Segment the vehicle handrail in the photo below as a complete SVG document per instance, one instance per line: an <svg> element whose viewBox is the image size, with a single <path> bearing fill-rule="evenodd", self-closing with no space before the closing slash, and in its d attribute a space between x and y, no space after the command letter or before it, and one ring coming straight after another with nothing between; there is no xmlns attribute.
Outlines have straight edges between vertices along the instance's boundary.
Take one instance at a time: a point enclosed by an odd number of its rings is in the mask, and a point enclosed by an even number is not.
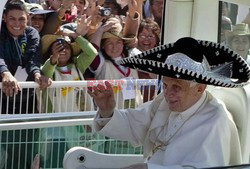
<svg viewBox="0 0 250 169"><path fill-rule="evenodd" d="M0 129L3 130L16 130L24 129L45 128L51 127L66 126L72 126L72 124L77 125L91 125L94 117L96 113L96 111L88 111L84 112L69 112L59 113L29 114L21 114L5 115L1 115L0 122Z"/></svg>

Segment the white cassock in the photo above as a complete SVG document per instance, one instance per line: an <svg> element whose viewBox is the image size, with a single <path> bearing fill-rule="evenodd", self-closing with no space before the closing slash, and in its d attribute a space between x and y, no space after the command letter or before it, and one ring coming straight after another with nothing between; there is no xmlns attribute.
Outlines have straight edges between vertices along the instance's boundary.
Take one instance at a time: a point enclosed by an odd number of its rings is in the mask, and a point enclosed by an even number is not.
<svg viewBox="0 0 250 169"><path fill-rule="evenodd" d="M198 168L203 167L208 167L241 164L242 160L241 155L240 142L236 126L229 112L225 109L225 105L220 102L216 99L208 92L206 92L197 103L185 111L180 113L170 111L162 93L153 101L144 104L136 109L119 110L115 110L112 118L100 118L98 113L96 117L95 116L94 124L95 130L102 134L113 138L130 141L134 146L143 145L145 158L151 157L147 162L149 169L179 169L194 166ZM160 145L159 149L154 148ZM153 150L157 150L154 154ZM103 128L101 126L105 124Z"/></svg>

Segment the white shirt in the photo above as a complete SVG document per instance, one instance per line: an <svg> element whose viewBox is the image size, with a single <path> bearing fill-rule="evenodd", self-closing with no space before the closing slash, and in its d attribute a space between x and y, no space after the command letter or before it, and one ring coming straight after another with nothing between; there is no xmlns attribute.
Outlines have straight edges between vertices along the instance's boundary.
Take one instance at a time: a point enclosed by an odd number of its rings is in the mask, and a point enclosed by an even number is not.
<svg viewBox="0 0 250 169"><path fill-rule="evenodd" d="M202 96L196 103L186 110L182 112L171 112L167 121L167 124L169 125L165 125L164 128L160 129L160 128L156 131L158 134L158 138L152 138L152 141L159 145L160 144L161 144L167 140L171 139L183 126L185 122L187 122L197 111L206 99L206 94L205 92ZM161 140L157 140L159 141L156 140L159 139ZM159 138L163 138L161 139Z"/></svg>

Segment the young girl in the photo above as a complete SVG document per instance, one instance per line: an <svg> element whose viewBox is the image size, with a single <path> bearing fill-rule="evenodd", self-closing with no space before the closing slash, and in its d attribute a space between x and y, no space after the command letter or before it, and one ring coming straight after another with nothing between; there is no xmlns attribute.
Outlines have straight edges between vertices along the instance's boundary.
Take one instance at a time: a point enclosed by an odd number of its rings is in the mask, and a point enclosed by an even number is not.
<svg viewBox="0 0 250 169"><path fill-rule="evenodd" d="M99 62L94 65L90 68L95 75L96 80L117 80L121 79L130 78L138 79L138 74L136 70L116 64L116 60L120 59L124 57L128 57L140 51L133 47L136 38L139 22L139 14L131 9L131 3L130 8L123 30L122 25L119 19L115 17L108 18L106 22L100 27L97 30L92 36L91 41L96 47L99 52L97 58L99 58ZM114 88L116 103L119 109L133 108L142 103L142 97L140 92L137 88L133 82L132 86L127 87L122 85L123 90L118 87ZM117 153L126 154L133 153L137 154L141 153L141 147L135 148L131 146L126 142L114 140L110 140L105 142L105 153Z"/></svg>
<svg viewBox="0 0 250 169"><path fill-rule="evenodd" d="M96 67L91 67L91 69L95 75L96 80L115 80L129 78L133 78L138 79L138 75L137 71L120 65L116 64L116 60L120 59L124 57L129 57L133 53L140 52L131 45L135 41L137 33L139 22L139 14L134 10L133 3L129 3L129 9L128 14L125 21L124 30L123 29L122 24L119 19L115 17L111 17L107 19L102 26L98 28L96 32L92 36L90 41L94 44L99 52L97 57L99 57L100 62L94 66ZM141 93L137 90L128 91L119 90L119 86L115 92L118 93L116 100L118 108L127 108L134 107L142 102Z"/></svg>

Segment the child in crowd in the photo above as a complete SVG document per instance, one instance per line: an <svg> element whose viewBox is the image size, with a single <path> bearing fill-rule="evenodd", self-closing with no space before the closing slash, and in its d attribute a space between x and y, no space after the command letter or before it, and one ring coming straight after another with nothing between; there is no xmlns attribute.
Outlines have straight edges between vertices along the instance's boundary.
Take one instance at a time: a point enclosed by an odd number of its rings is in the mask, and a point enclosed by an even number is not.
<svg viewBox="0 0 250 169"><path fill-rule="evenodd" d="M134 78L138 79L138 75L137 71L120 65L116 64L116 60L126 57L128 57L134 54L139 53L139 50L134 47L130 44L133 44L136 38L139 24L139 15L136 11L136 6L133 0L129 4L129 8L124 27L123 29L122 24L119 19L113 16L109 17L104 23L103 25L99 27L95 33L90 37L90 41L94 44L99 52L99 63L94 66L96 67L91 67L92 72L94 73L97 80L109 79L109 80L129 78ZM117 108L124 108L135 107L135 105L139 105L142 101L140 93L138 90L133 91L129 94L122 91L118 87L116 92L118 92L117 103Z"/></svg>
<svg viewBox="0 0 250 169"><path fill-rule="evenodd" d="M137 71L117 64L116 61L122 58L127 57L140 52L139 50L135 48L136 44L135 41L137 34L139 23L139 14L133 9L136 9L134 0L129 2L129 9L128 14L126 18L125 24L123 29L121 21L117 18L113 16L109 17L97 30L90 38L90 40L95 46L99 52L97 58L100 60L90 67L91 71L95 74L95 78L98 80L112 80L127 79L130 83L132 78L138 79L138 75ZM128 108L132 108L142 103L142 97L140 92L135 85L135 83L128 87L122 86L114 87L114 91L116 95L115 98L117 102L117 106L119 109ZM141 152L140 147L136 148L131 147L127 142L119 141L114 141L110 140L105 143L105 153L122 153L120 154L133 153L140 154Z"/></svg>
<svg viewBox="0 0 250 169"><path fill-rule="evenodd" d="M83 74L87 68L91 65L97 54L96 49L83 36L87 33L90 22L86 19L86 15L83 15L81 19L77 23L77 28L75 33L69 34L71 37L56 35L45 35L42 39L42 54L45 55L47 54L51 57L46 61L42 67L42 71L44 75L51 78L56 81L73 81L84 80ZM84 146L92 149L96 151L100 151L99 148L101 149L97 142L93 142L89 139L97 139L97 135L93 133L90 126L84 126L79 126L56 127L41 129L38 138L42 143L36 147L36 151L40 154L43 167L47 168L51 167L56 168L59 163L61 167L64 154L70 148L77 146ZM87 111L92 109L92 101L90 97L83 88L63 87L62 88L48 89L43 95L43 108L42 112L72 112ZM71 39L76 41L72 43ZM43 144L44 141L48 144Z"/></svg>
<svg viewBox="0 0 250 169"><path fill-rule="evenodd" d="M72 43L70 37L61 37L58 35L45 35L42 39L42 53L45 58L47 54L50 57L42 67L42 71L44 75L53 79L57 81L63 81L84 80L83 75L85 71L91 64L95 58L97 54L96 49L83 37L87 32L89 28L88 27L89 22L85 15L78 22L76 33L68 34L76 41ZM70 88L62 88L61 91L58 89L54 91L49 91L49 96L51 99L54 98L53 108L48 105L45 107L49 108L43 112L61 112L76 111L80 111L78 99L80 99L79 94L84 91ZM89 99L85 100L85 99L81 101L87 101L89 102L84 104L85 110L90 110L91 101ZM55 100L55 95L57 96ZM59 99L60 95L62 97Z"/></svg>

